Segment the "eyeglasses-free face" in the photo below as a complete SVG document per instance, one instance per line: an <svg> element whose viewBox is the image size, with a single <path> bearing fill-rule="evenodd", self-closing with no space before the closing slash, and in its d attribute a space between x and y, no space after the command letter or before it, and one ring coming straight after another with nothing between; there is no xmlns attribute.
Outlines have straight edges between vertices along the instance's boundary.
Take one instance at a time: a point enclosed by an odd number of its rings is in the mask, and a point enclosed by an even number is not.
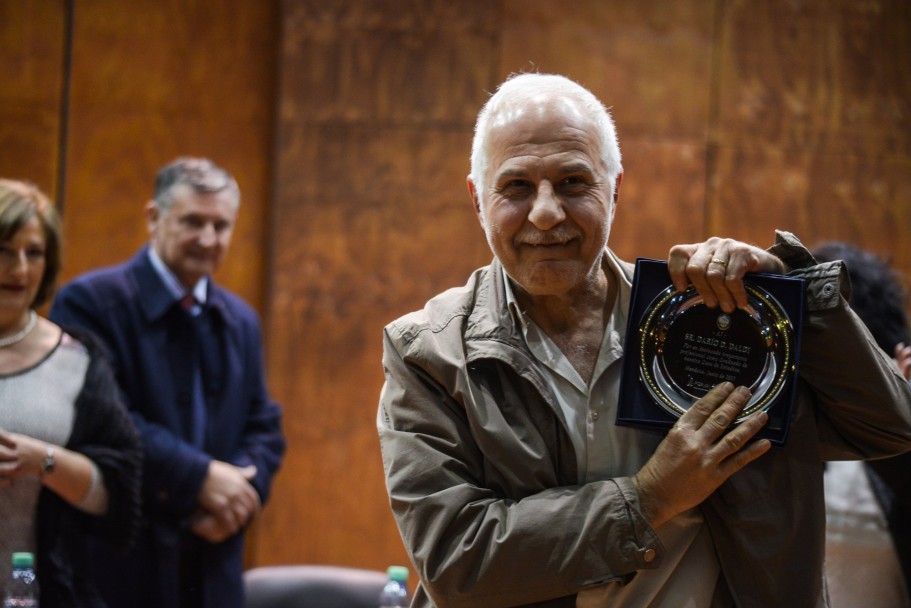
<svg viewBox="0 0 911 608"><path fill-rule="evenodd" d="M13 323L26 314L31 307L42 281L46 266L46 243L44 230L38 218L33 216L9 239L0 243L0 327L7 321Z"/></svg>

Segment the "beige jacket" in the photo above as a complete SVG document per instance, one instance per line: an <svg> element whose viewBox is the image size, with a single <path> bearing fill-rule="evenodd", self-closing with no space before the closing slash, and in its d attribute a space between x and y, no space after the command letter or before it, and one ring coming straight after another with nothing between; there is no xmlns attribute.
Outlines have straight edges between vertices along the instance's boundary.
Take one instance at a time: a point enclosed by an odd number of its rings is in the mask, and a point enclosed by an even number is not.
<svg viewBox="0 0 911 608"><path fill-rule="evenodd" d="M412 605L449 607L572 606L580 589L614 580L627 581L640 569L661 567L664 548L642 515L629 477L578 485L574 450L555 399L507 312L497 260L474 273L464 287L449 290L386 327L383 359L386 381L381 395L377 423L392 511L421 580ZM773 449L730 479L701 506L721 563L724 579L738 607L825 607L823 460L883 457L911 450L911 388L846 304L847 276L839 262L818 265L793 235L780 232L772 251L807 281L807 316L804 323L800 359L798 397L786 447Z"/></svg>

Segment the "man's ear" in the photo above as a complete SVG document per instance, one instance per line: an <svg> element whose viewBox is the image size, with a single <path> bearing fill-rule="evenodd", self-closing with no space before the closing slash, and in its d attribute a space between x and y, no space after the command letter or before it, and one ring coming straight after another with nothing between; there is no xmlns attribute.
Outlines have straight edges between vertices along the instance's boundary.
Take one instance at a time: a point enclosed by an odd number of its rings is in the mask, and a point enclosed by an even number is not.
<svg viewBox="0 0 911 608"><path fill-rule="evenodd" d="M161 213L154 200L149 200L143 208L143 213L146 219L147 224L147 228L150 234L152 234L160 218Z"/></svg>
<svg viewBox="0 0 911 608"><path fill-rule="evenodd" d="M622 172L617 175L614 187L613 200L614 204L618 203L620 187L622 182L623 174Z"/></svg>
<svg viewBox="0 0 911 608"><path fill-rule="evenodd" d="M476 212L483 225L483 219L481 215L481 211L479 199L475 186L470 176L469 175L466 179L469 192L471 198Z"/></svg>

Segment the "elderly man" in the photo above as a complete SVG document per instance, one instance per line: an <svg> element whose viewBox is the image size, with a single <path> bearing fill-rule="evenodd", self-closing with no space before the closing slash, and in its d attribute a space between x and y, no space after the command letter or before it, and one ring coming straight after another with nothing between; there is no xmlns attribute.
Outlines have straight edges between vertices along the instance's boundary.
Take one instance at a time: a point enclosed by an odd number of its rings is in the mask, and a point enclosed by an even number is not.
<svg viewBox="0 0 911 608"><path fill-rule="evenodd" d="M606 247L623 176L612 118L588 90L561 76L526 74L506 80L483 108L477 121L468 188L495 259L474 273L466 286L443 293L385 328L385 379L377 420L392 510L420 579L414 606L502 607L507 606L716 607L825 606L822 471L825 458L870 458L911 449L911 391L889 358L877 349L839 292L848 288L839 264L818 265L794 237L783 232L768 252L730 239L713 238L703 243L672 247L669 258L670 279L679 291L693 284L708 306L730 311L748 304L742 277L748 272L787 273L809 281L798 396L787 446L773 448L766 439L750 441L768 419L762 411L731 427L749 396L747 389L721 383L688 410L669 433L615 425L620 367L629 304L632 268Z"/></svg>
<svg viewBox="0 0 911 608"><path fill-rule="evenodd" d="M63 287L52 308L51 318L93 331L105 342L114 364L117 379L142 436L144 446L143 503L144 525L135 549L127 556L113 555L99 547L92 559L105 600L112 607L151 608L242 608L243 532L266 499L284 452L280 407L270 398L265 385L260 325L255 311L235 295L215 284L211 277L227 253L240 201L238 185L230 174L207 159L179 158L158 171L154 198L145 207L150 243L124 264L91 272Z"/></svg>

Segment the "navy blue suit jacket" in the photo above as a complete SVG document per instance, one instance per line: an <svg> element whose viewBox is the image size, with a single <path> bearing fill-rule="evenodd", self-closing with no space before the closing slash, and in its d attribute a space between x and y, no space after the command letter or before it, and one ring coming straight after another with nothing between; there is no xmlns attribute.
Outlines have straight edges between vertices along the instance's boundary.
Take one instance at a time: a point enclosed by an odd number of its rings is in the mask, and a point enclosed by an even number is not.
<svg viewBox="0 0 911 608"><path fill-rule="evenodd" d="M108 574L99 583L111 606L159 608L178 605L178 567L181 548L192 542L200 563L196 575L204 600L202 606L214 608L242 608L243 533L218 544L202 542L187 531L187 519L196 508L198 494L212 458L240 465L254 464L258 470L252 482L264 504L286 446L281 430L281 408L270 398L265 383L260 323L254 310L235 295L210 282L204 314L195 319L180 308L153 269L145 247L127 263L87 273L61 288L49 315L55 322L80 326L96 334L108 348L119 385L141 433L144 446L143 489L145 526L136 548L128 557L105 555L101 547L97 559L110 564ZM198 364L202 373L207 413L205 444L199 448L191 442L193 371Z"/></svg>

